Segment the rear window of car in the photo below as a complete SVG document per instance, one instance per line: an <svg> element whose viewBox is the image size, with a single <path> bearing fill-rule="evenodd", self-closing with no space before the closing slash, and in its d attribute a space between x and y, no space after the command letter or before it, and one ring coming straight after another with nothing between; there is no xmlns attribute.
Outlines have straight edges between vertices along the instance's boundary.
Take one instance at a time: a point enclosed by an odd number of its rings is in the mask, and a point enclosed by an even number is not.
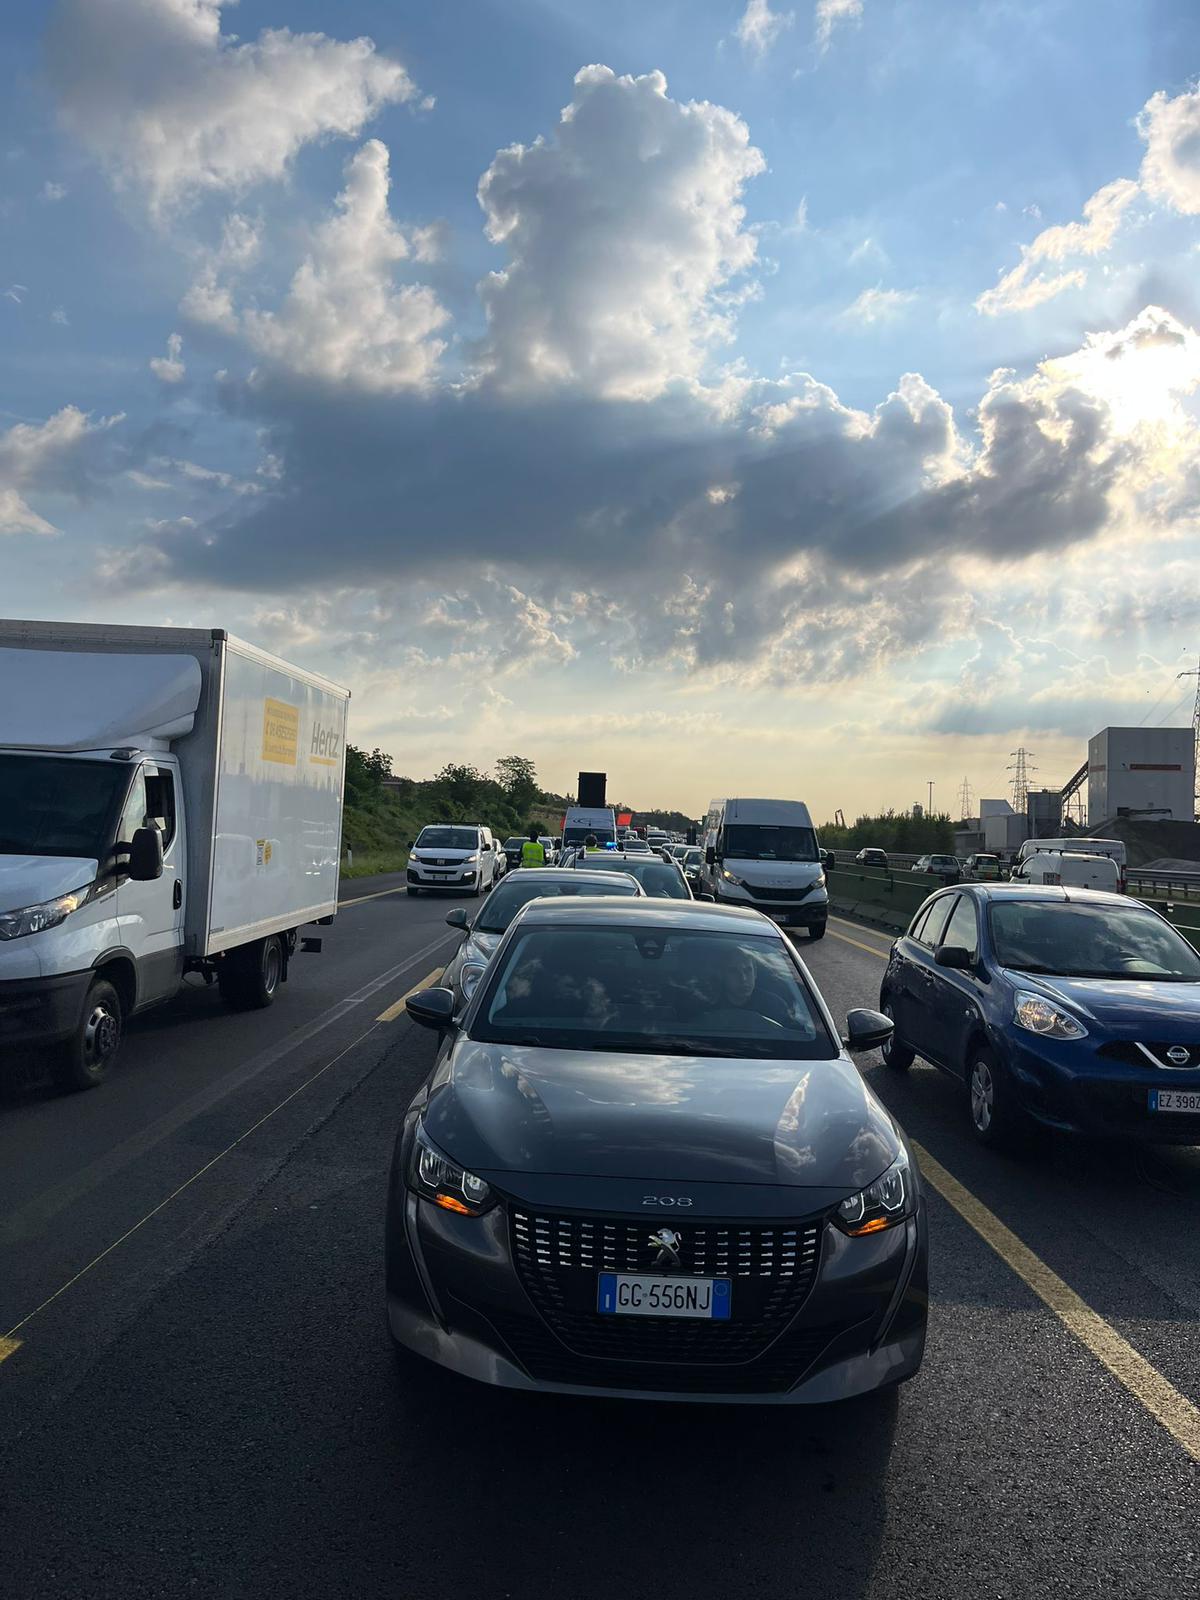
<svg viewBox="0 0 1200 1600"><path fill-rule="evenodd" d="M779 940L749 934L686 929L598 927L580 924L519 930L497 964L470 1029L473 1039L557 1048L656 1054L783 1059L831 1059L839 1053L798 971ZM669 1069L664 1069L661 1085L669 1093Z"/></svg>
<svg viewBox="0 0 1200 1600"><path fill-rule="evenodd" d="M580 867L592 870L624 871L635 877L641 885L646 895L659 898L691 899L690 894L679 868L647 853L643 855L635 853L629 856L600 857L590 856L578 858Z"/></svg>
<svg viewBox="0 0 1200 1600"><path fill-rule="evenodd" d="M636 897L638 892L636 884L627 877L607 875L602 883L580 874L578 880L547 878L540 873L521 872L512 874L489 895L474 924L476 931L496 933L505 931L516 914L523 906L537 899L564 897L580 898L614 896Z"/></svg>

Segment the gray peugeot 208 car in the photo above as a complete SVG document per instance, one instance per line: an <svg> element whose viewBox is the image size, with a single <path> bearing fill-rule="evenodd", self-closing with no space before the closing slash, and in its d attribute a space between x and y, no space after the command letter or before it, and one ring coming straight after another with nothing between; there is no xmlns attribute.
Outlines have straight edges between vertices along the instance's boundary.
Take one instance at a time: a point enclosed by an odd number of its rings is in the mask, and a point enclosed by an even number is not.
<svg viewBox="0 0 1200 1600"><path fill-rule="evenodd" d="M458 1373L508 1388L721 1402L800 1403L837 1400L889 1387L914 1375L922 1361L927 1313L927 1220L916 1163L901 1131L867 1086L846 1051L878 1046L891 1027L877 1012L851 1011L844 1043L797 953L773 923L753 910L632 899L531 902L513 920L472 999L458 1015L448 989L426 989L408 999L409 1015L441 1034L434 1068L404 1116L390 1175L386 1233L387 1308L393 1341Z"/></svg>

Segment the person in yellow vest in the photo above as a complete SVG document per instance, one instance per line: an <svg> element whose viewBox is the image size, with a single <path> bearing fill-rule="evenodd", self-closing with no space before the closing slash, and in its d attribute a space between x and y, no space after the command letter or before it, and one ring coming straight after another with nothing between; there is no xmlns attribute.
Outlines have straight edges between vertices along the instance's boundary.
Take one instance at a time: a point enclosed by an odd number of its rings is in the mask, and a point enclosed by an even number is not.
<svg viewBox="0 0 1200 1600"><path fill-rule="evenodd" d="M523 844L521 863L522 868L541 867L545 866L545 848L540 842L537 826L530 826L528 840Z"/></svg>

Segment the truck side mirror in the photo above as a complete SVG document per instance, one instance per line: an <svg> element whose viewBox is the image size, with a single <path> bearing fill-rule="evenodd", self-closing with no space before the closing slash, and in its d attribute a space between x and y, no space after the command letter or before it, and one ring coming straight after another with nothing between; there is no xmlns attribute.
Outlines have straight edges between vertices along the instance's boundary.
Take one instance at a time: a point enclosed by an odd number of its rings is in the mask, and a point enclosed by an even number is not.
<svg viewBox="0 0 1200 1600"><path fill-rule="evenodd" d="M135 831L129 847L129 876L131 880L141 882L154 881L161 877L164 869L162 833L157 826L143 826Z"/></svg>
<svg viewBox="0 0 1200 1600"><path fill-rule="evenodd" d="M705 860L707 865L711 866L716 863L716 850L714 846L707 846L705 852Z"/></svg>

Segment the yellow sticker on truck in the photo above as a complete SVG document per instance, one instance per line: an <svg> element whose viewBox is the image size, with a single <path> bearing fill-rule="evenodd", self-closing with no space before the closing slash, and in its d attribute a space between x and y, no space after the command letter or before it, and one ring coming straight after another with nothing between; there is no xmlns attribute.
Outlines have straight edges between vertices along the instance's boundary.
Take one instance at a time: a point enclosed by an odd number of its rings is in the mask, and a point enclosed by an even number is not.
<svg viewBox="0 0 1200 1600"><path fill-rule="evenodd" d="M299 732L299 710L297 706L267 697L264 702L262 757L264 761L293 766L297 765L297 756Z"/></svg>

